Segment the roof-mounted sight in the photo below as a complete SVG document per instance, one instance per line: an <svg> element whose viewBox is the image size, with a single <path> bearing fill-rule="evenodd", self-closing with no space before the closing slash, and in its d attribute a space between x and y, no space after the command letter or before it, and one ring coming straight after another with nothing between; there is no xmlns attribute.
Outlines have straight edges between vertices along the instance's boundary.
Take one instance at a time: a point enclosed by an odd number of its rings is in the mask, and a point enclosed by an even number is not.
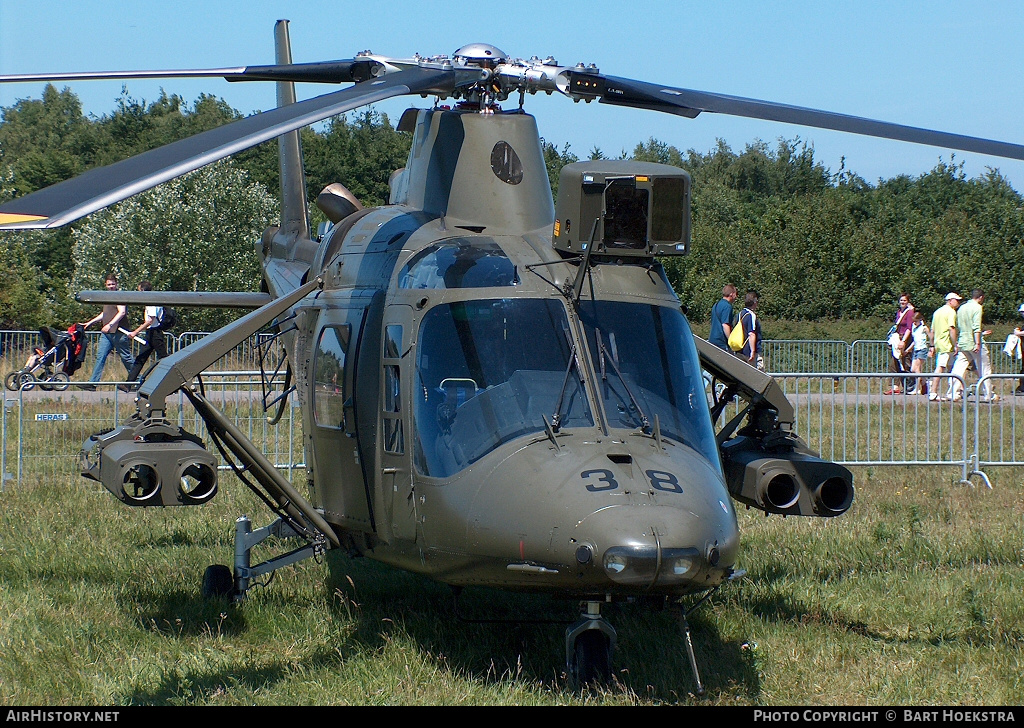
<svg viewBox="0 0 1024 728"><path fill-rule="evenodd" d="M643 257L687 254L690 242L690 176L685 170L667 165L643 162L597 160L566 165L561 172L552 243L557 250L578 254L584 253L593 240L592 254Z"/></svg>

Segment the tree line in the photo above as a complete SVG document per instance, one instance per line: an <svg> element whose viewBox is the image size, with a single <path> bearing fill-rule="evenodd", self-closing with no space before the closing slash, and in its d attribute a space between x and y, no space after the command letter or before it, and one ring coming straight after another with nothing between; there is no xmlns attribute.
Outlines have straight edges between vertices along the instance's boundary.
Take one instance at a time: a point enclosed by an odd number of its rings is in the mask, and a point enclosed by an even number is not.
<svg viewBox="0 0 1024 728"><path fill-rule="evenodd" d="M7 284L0 292L0 328L28 328L80 320L87 312L72 299L78 290L102 288L103 276L112 271L132 290L140 280L149 279L156 290L259 290L260 275L252 247L266 228L278 219L278 145L264 144L137 196L55 231L0 234L0 264L8 271ZM151 104L122 95L111 113L98 118L84 115L78 97L68 89L58 90L50 85L39 99L25 99L0 110L0 201L26 194L84 172L238 119L242 115L214 96L203 95L191 106L177 96L163 94ZM410 135L396 131L385 116L371 110L330 121L322 129L302 129L304 163L311 199L328 184L341 180L366 206L386 203L390 173L406 164ZM182 309L178 329L206 330L232 320L238 314L218 310ZM315 224L323 220L318 209L311 206Z"/></svg>
<svg viewBox="0 0 1024 728"><path fill-rule="evenodd" d="M814 158L814 149L797 139L781 139L774 147L757 140L738 153L722 142L708 152L682 150L652 137L621 157L681 166L693 175L691 255L663 261L670 279L693 320L703 322L727 281L760 292L762 314L778 319L809 320L890 316L901 291L926 311L938 307L947 291L987 290L986 318L1012 320L1024 294L1024 211L1021 196L996 169L969 180L954 157L918 177L902 176L872 184L844 167L833 173ZM130 287L147 277L157 290L258 290L259 274L251 247L276 216L278 184L277 146L266 143L56 231L0 234L0 263L8 274L0 293L0 327L29 327L78 320L86 314L73 300L74 290L100 287L106 271L118 271ZM190 104L170 94L148 103L123 95L110 115L85 116L75 93L48 86L40 99L25 99L0 110L0 201L23 195L88 170L241 117L221 99L205 95ZM391 172L405 164L411 136L395 130L386 116L370 109L301 131L310 199L329 183L341 181L367 206L386 203ZM542 142L554 193L561 166L579 159L568 146ZM213 327L234 316L226 311L183 311L183 327L198 329ZM595 147L588 158L605 156Z"/></svg>
<svg viewBox="0 0 1024 728"><path fill-rule="evenodd" d="M970 180L959 163L940 161L930 172L916 177L901 176L871 184L844 168L833 174L813 158L813 149L797 141L781 140L774 149L758 141L737 155L722 143L708 153L683 153L654 139L635 149L633 157L684 166L693 175L693 244L690 256L665 262L676 293L704 319L727 281L760 292L762 313L779 319L809 320L892 316L898 296L904 292L926 313L941 306L946 292L957 291L966 296L975 288L986 290L986 320L1018 320L1017 307L1024 299L1024 211L1021 196L996 169Z"/></svg>

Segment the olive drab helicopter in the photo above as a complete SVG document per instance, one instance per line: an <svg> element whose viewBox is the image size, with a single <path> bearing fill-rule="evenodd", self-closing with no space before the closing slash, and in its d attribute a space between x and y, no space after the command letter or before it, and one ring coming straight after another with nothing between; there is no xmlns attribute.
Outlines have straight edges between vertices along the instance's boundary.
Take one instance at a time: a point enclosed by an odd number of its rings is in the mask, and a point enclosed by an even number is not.
<svg viewBox="0 0 1024 728"><path fill-rule="evenodd" d="M686 617L716 590L742 576L737 518L732 501L773 514L835 518L848 510L855 496L851 471L817 456L793 431L794 411L774 379L694 335L658 258L689 253L691 177L681 168L625 160L571 163L561 171L557 204L553 202L535 118L523 111L525 95L541 92L692 117L706 111L746 116L1023 159L1024 147L826 112L609 76L592 66L561 67L551 58L514 59L491 45L469 44L450 56L393 59L368 53L326 63L292 63L286 20L276 26L276 65L199 70L0 76L1 82L190 76L277 82L278 107L88 173L0 206L0 229L48 228L65 224L170 179L262 142L280 137L282 219L255 244L264 280L262 293L116 293L117 303L247 307L250 313L159 362L137 391L136 412L115 429L90 436L81 453L81 470L129 506L187 506L207 503L217 492L218 459L200 437L165 420L165 399L181 389L204 421L208 438L274 514L270 525L254 529L246 517L237 520L234 566L211 565L203 577L203 594L243 598L256 578L332 548L422 574L456 587L479 586L552 594L579 602L580 617L566 629L566 671L581 683L609 678L616 633L601 608L610 602L658 600L679 607L685 647L698 689L703 690ZM322 235L311 232L298 128L402 94L437 99L431 108L409 109L398 124L413 137L407 166L391 175L389 205L366 209L340 184L330 185L315 200L331 223ZM287 383L265 402L270 420L279 417L288 393L300 401L308 482L295 487L204 394L200 374L220 357L262 329L282 339L287 356L274 376ZM250 550L270 537L297 539L297 548L255 565ZM343 89L297 102L294 82L351 83ZM104 292L85 292L80 300L109 303Z"/></svg>

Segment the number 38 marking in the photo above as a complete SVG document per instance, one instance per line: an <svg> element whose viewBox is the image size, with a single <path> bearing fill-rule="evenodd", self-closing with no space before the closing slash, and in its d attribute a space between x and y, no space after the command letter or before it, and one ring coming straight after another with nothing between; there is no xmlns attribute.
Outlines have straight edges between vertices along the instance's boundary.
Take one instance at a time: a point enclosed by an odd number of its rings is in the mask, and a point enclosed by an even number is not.
<svg viewBox="0 0 1024 728"><path fill-rule="evenodd" d="M609 491L617 489L619 485L612 471L605 469L595 469L581 472L581 479L588 481L585 485L586 490L593 492ZM676 476L672 473L666 471L648 470L644 472L652 487L658 490L675 493L682 493L683 489Z"/></svg>

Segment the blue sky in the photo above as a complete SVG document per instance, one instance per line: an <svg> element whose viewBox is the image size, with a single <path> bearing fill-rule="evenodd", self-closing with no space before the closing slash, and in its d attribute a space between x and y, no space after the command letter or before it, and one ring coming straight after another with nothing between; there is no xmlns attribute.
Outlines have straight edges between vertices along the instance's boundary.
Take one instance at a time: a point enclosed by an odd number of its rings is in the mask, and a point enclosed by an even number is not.
<svg viewBox="0 0 1024 728"><path fill-rule="evenodd" d="M273 24L279 18L289 18L296 62L349 58L363 49L390 56L449 54L468 42L489 42L514 57L554 56L560 64L595 63L604 73L706 91L751 97L1024 144L1024 4L1018 0L959 2L792 1L788 2L631 1L463 3L395 0L387 3L178 0L174 2L67 0L0 0L0 73L221 67L273 63ZM949 150L710 114L692 120L659 113L574 103L559 95L527 97L527 110L536 115L544 138L585 158L595 146L611 157L651 137L687 150L710 151L721 137L737 152L755 140L801 139L814 146L816 159L835 172L844 156L847 167L871 182L901 174L919 175L952 158ZM192 103L201 92L215 94L245 113L274 106L273 85L173 79L126 83L130 96L153 101L161 87ZM1024 162L957 152L971 178L997 167L1018 191L1024 191ZM99 115L112 111L123 82L81 82L73 86L87 112ZM40 85L21 84L0 86L0 106L40 94ZM379 105L394 121L407 105L430 105L419 97ZM299 86L300 99L334 88Z"/></svg>

